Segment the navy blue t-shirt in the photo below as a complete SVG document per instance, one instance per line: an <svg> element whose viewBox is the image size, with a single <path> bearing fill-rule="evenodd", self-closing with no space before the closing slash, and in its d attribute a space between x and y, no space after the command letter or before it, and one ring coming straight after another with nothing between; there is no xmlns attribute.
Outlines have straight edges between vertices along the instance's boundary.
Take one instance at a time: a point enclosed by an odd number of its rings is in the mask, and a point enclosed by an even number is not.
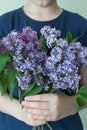
<svg viewBox="0 0 87 130"><path fill-rule="evenodd" d="M61 37L65 38L66 34L67 31L71 31L73 38L78 37L76 36L81 36L80 39L79 39L83 46L87 46L87 20L79 15L75 13L74 13L64 10L63 11L59 16L52 20L48 21L38 21L31 18L26 15L23 10L23 7L20 8L5 14L1 16L0 17L0 39L4 36L6 36L11 30L15 29L20 32L22 32L22 28L26 26L30 26L35 30L38 32L38 36L41 34L39 33L41 28L46 25L51 25L49 26L54 27L57 29L61 31ZM83 128L80 117L79 116L77 112L76 114L65 118L58 121L53 122L49 122L53 130L83 130ZM25 122L20 121L13 117L9 115L5 114L1 112L0 113L0 130L19 130L17 129L24 130L32 130L32 127L24 123ZM13 93L14 97L18 99L18 92L17 94L18 89L17 85ZM47 130L49 130L49 128L45 125L44 124L44 129Z"/></svg>

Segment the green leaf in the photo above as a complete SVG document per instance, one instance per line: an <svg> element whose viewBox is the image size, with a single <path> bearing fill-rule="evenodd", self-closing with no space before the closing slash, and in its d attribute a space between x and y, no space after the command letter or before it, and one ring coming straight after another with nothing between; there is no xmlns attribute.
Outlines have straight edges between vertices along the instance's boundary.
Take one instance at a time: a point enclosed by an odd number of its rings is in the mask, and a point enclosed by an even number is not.
<svg viewBox="0 0 87 130"><path fill-rule="evenodd" d="M7 63L11 62L11 57L9 55L5 55L4 53L2 54L0 54L0 74L1 72L5 67Z"/></svg>
<svg viewBox="0 0 87 130"><path fill-rule="evenodd" d="M82 86L79 91L80 95L81 95L86 98L87 98L87 86Z"/></svg>
<svg viewBox="0 0 87 130"><path fill-rule="evenodd" d="M80 37L79 35L77 38L76 36L76 38L71 41L73 42L77 42Z"/></svg>
<svg viewBox="0 0 87 130"><path fill-rule="evenodd" d="M44 37L44 36L41 35L40 40L41 43L44 50L47 51L46 40Z"/></svg>
<svg viewBox="0 0 87 130"><path fill-rule="evenodd" d="M13 97L12 92L13 94L13 89L14 89L17 83L16 77L18 74L18 72L17 71L13 69L10 73L8 78L9 84L8 86L10 94L10 98L12 99Z"/></svg>
<svg viewBox="0 0 87 130"><path fill-rule="evenodd" d="M27 93L23 95L25 96L35 95L41 93L42 89L43 91L43 86L41 85L39 86L35 86L31 89L32 90Z"/></svg>
<svg viewBox="0 0 87 130"><path fill-rule="evenodd" d="M85 104L86 106L86 99L82 96L78 96L76 99L77 103L79 107L80 108L84 106Z"/></svg>
<svg viewBox="0 0 87 130"><path fill-rule="evenodd" d="M14 56L14 52L10 51L4 51L6 52L2 53L3 54L6 56L7 55L11 57Z"/></svg>
<svg viewBox="0 0 87 130"><path fill-rule="evenodd" d="M22 95L22 91L20 87L18 88L19 100L20 104L23 100Z"/></svg>
<svg viewBox="0 0 87 130"><path fill-rule="evenodd" d="M59 91L54 88L51 88L49 91L49 93L53 93Z"/></svg>
<svg viewBox="0 0 87 130"><path fill-rule="evenodd" d="M2 78L0 75L0 90L2 95L5 95L7 89L8 83L8 73L3 74L5 73L3 73Z"/></svg>
<svg viewBox="0 0 87 130"><path fill-rule="evenodd" d="M66 89L69 94L70 96L72 92L70 88L68 88Z"/></svg>
<svg viewBox="0 0 87 130"><path fill-rule="evenodd" d="M24 92L23 97L25 97L34 87L36 83L34 82L32 83L31 83L26 91Z"/></svg>
<svg viewBox="0 0 87 130"><path fill-rule="evenodd" d="M71 43L73 39L72 34L69 30L66 34L66 40L69 42L67 43Z"/></svg>
<svg viewBox="0 0 87 130"><path fill-rule="evenodd" d="M4 94L4 90L2 86L1 81L0 82L0 90L2 97Z"/></svg>

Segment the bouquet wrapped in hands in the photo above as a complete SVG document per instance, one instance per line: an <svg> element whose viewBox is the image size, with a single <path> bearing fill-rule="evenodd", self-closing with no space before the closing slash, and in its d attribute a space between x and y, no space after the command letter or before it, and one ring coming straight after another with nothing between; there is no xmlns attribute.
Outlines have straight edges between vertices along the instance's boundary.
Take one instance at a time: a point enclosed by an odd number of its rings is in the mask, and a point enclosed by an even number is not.
<svg viewBox="0 0 87 130"><path fill-rule="evenodd" d="M81 75L79 73L79 68L82 67L87 66L87 48L82 46L80 42L77 42L77 38L75 39L72 38L72 35L69 31L66 35L66 39L61 38L61 33L60 31L50 27L51 26L44 26L40 31L41 35L40 40L37 35L37 32L30 27L27 27L23 28L22 34L14 30L7 35L7 36L2 38L0 42L0 90L2 95L5 95L7 89L9 90L9 94L11 99L13 98L13 91L16 85L18 85L19 102L22 102L25 97L31 95L41 94L46 93L52 93L60 91L65 90L70 93L72 92L79 95L76 99L77 102L79 107L81 107L85 105L87 100L87 86L80 86L79 83L81 79ZM42 126L37 126L38 130L43 129ZM52 128L47 124L50 129ZM35 127L32 128L35 129Z"/></svg>

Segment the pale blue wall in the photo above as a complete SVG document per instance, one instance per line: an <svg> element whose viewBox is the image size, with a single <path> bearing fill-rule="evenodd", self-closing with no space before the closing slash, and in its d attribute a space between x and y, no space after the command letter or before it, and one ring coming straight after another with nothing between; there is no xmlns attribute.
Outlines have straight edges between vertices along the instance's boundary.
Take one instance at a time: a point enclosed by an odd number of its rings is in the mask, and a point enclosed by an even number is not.
<svg viewBox="0 0 87 130"><path fill-rule="evenodd" d="M69 0L57 0L60 6L71 11L76 12L77 12L86 18L87 18L87 0L71 0L73 1ZM25 3L26 3L27 0L0 0L0 14L2 14L8 11L16 8L23 5Z"/></svg>
<svg viewBox="0 0 87 130"><path fill-rule="evenodd" d="M62 6L60 7L64 7L64 8L74 12L78 12L78 13L86 18L87 18L87 0L58 0L58 3Z"/></svg>

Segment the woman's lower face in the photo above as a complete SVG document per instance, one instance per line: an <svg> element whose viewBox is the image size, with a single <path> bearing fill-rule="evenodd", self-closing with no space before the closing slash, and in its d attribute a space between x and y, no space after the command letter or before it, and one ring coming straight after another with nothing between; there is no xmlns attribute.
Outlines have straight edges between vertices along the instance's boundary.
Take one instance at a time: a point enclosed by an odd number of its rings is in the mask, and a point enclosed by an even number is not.
<svg viewBox="0 0 87 130"><path fill-rule="evenodd" d="M55 0L31 0L34 4L42 6L47 6L51 4L54 4L52 3L57 1Z"/></svg>

